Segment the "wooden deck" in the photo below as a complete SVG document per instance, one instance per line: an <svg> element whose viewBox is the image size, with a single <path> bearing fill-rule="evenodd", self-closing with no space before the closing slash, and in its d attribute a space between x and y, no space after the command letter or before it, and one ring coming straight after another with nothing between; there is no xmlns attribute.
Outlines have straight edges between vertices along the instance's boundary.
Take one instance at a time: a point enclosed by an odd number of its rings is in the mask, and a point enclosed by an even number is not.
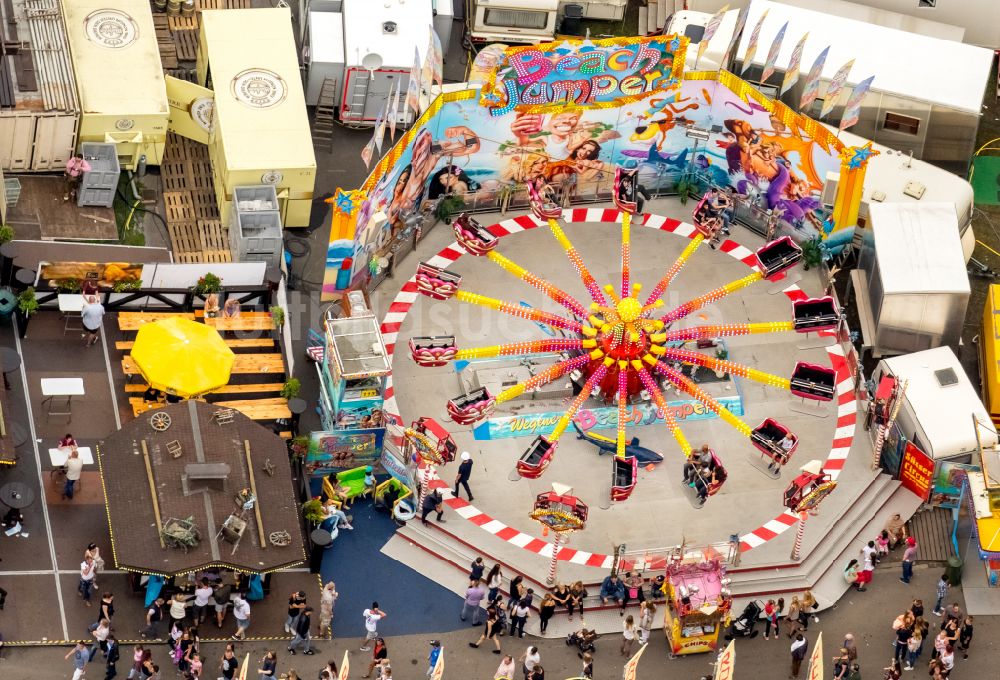
<svg viewBox="0 0 1000 680"><path fill-rule="evenodd" d="M117 241L118 233L113 209L100 207L78 207L75 202L63 200L66 188L65 180L60 177L25 175L17 175L21 185L21 192L17 205L8 210L8 224L14 228L19 238L32 238L36 234L40 240L94 240Z"/></svg>
<svg viewBox="0 0 1000 680"><path fill-rule="evenodd" d="M235 355L231 374L282 374L284 370L283 358L280 353L266 354L239 354ZM128 376L139 375L139 370L131 356L125 356L121 363L123 372Z"/></svg>

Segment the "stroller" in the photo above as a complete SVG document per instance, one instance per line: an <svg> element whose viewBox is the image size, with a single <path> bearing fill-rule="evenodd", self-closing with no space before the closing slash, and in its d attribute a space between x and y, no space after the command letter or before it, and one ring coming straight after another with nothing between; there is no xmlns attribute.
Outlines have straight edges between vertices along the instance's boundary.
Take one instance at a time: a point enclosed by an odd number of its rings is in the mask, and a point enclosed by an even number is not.
<svg viewBox="0 0 1000 680"><path fill-rule="evenodd" d="M594 642L598 636L595 630L589 630L584 628L579 631L567 635L566 640L566 646L576 645L581 654L589 652L594 652L596 648Z"/></svg>
<svg viewBox="0 0 1000 680"><path fill-rule="evenodd" d="M740 616L732 622L731 628L729 633L726 637L727 640L737 637L745 637L754 638L759 632L755 628L763 609L757 602L753 601L748 603Z"/></svg>

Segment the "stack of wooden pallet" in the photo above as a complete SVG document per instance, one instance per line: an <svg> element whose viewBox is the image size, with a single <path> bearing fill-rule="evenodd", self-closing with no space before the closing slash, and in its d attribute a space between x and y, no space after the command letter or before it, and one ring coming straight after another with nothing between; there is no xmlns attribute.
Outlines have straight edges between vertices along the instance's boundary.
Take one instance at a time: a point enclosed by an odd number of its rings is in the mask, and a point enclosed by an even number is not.
<svg viewBox="0 0 1000 680"><path fill-rule="evenodd" d="M206 145L169 133L161 169L161 177L167 224L176 260L180 262L230 262L231 258L228 230L220 221L216 197L212 184L212 169Z"/></svg>
<svg viewBox="0 0 1000 680"><path fill-rule="evenodd" d="M153 17L156 36L161 58L161 62L164 69L169 69L176 68L178 64L178 57L177 50L172 33L170 29L168 18L165 14L154 14Z"/></svg>

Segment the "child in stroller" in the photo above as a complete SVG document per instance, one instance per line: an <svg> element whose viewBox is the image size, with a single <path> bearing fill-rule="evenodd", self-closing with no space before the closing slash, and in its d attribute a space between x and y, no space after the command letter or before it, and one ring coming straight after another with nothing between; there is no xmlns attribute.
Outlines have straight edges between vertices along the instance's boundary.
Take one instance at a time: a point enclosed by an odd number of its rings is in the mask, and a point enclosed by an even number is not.
<svg viewBox="0 0 1000 680"><path fill-rule="evenodd" d="M566 642L567 646L577 645L579 651L579 655L589 652L594 652L596 648L594 642L598 637L596 630L583 628L566 636Z"/></svg>

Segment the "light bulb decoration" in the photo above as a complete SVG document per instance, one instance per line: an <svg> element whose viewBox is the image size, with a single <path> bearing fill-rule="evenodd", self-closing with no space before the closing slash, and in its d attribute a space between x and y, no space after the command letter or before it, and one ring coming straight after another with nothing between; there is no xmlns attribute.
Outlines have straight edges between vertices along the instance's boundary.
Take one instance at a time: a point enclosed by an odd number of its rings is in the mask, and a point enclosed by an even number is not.
<svg viewBox="0 0 1000 680"><path fill-rule="evenodd" d="M552 300L577 316L583 318L587 316L586 308L570 295L550 282L537 276L495 251L491 251L486 254L487 258L509 273L542 292Z"/></svg>
<svg viewBox="0 0 1000 680"><path fill-rule="evenodd" d="M704 241L704 236L699 233L694 236L679 256L652 290L646 300L645 305L648 305L659 299L666 291L669 285L690 258L697 250Z"/></svg>
<svg viewBox="0 0 1000 680"><path fill-rule="evenodd" d="M497 299L463 290L459 290L455 293L454 298L465 303L481 306L499 311L509 315L547 325L551 327L580 332L581 328L581 322L521 305L517 305Z"/></svg>

